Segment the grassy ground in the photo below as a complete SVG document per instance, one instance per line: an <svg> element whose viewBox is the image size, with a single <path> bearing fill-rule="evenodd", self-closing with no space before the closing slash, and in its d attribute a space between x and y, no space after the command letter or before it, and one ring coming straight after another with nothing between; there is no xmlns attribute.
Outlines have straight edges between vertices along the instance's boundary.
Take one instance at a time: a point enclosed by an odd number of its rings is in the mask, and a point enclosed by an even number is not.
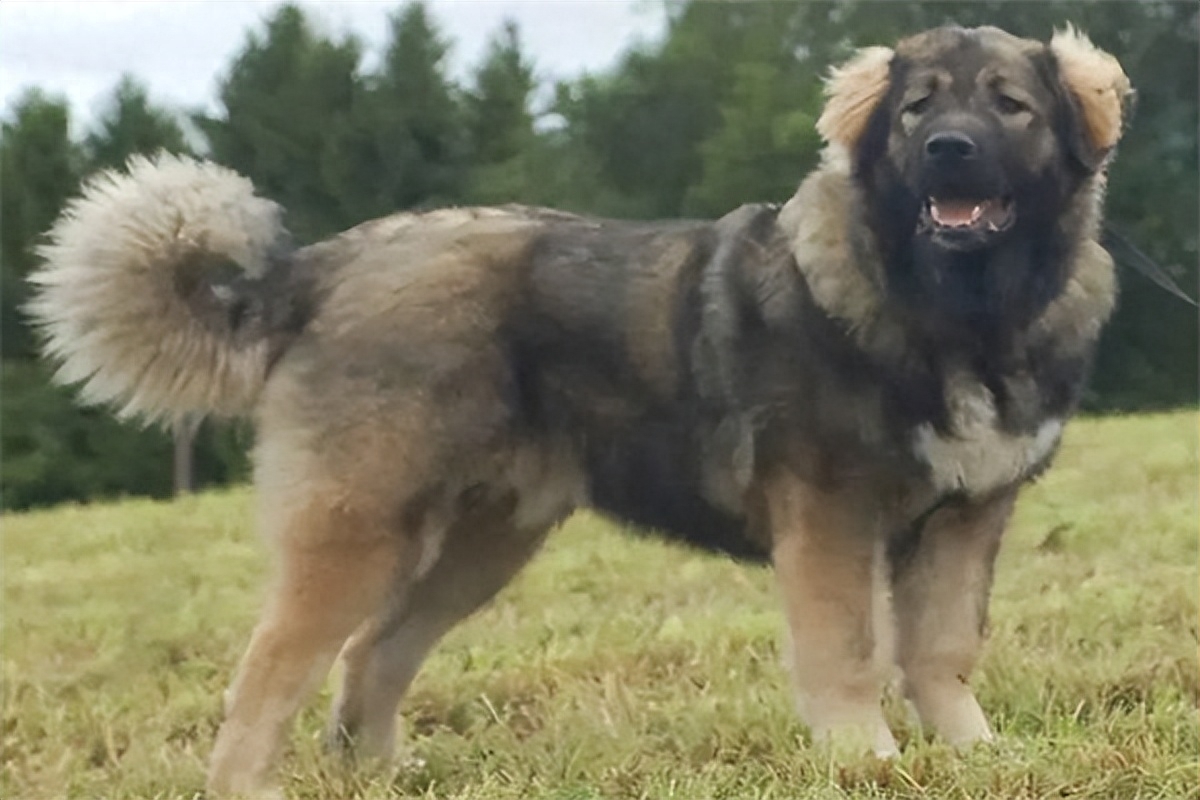
<svg viewBox="0 0 1200 800"><path fill-rule="evenodd" d="M793 715L779 653L781 624L769 571L621 535L609 524L581 514L556 536L540 559L487 610L451 634L418 679L402 710L418 762L389 772L355 773L321 758L318 740L328 693L302 714L283 768L289 796L302 798L399 797L576 800L607 798L1160 798L1200 798L1197 644L1198 568L1196 414L1078 421L1054 470L1025 496L999 564L990 648L974 682L1003 742L962 756L921 738L893 707L905 754L896 763L832 767L806 748L805 733ZM141 501L9 516L4 534L3 705L0 794L7 798L177 798L200 794L204 761L219 719L219 698L256 615L265 555L249 528L249 493L240 489L167 504Z"/></svg>

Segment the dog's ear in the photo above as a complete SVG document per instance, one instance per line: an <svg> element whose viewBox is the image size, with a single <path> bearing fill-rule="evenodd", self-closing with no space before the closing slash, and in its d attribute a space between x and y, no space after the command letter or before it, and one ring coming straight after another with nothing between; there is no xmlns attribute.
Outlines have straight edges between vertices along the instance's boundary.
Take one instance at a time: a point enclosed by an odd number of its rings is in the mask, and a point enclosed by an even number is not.
<svg viewBox="0 0 1200 800"><path fill-rule="evenodd" d="M845 64L832 70L825 88L827 101L815 128L826 142L843 146L848 150L853 150L864 131L871 116L889 88L890 66L894 53L887 47L869 47L860 50Z"/></svg>
<svg viewBox="0 0 1200 800"><path fill-rule="evenodd" d="M1088 170L1095 171L1103 167L1120 138L1133 108L1135 95L1130 82L1115 57L1097 47L1082 33L1069 25L1065 30L1054 32L1049 48L1057 64L1059 77L1070 98L1074 118L1070 137L1072 153Z"/></svg>

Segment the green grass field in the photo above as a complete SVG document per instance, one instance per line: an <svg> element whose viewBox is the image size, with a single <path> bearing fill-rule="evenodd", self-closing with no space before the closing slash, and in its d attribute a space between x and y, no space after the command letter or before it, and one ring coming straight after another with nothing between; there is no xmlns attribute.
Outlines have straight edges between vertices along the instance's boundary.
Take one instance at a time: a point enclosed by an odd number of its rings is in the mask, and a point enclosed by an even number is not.
<svg viewBox="0 0 1200 800"><path fill-rule="evenodd" d="M897 762L833 766L808 749L805 732L793 713L779 651L782 624L769 571L625 535L593 516L578 515L554 537L544 553L491 607L452 633L426 666L402 708L414 760L407 766L357 773L321 757L319 742L329 688L301 714L282 768L289 797L591 800L595 798L1005 798L1200 798L1198 640L1197 417L1191 412L1075 422L1055 469L1024 497L998 567L989 647L974 684L1002 739L997 746L961 754L919 736L896 702L889 707L906 752ZM250 528L250 492L240 489L166 503L136 501L8 516L4 525L2 796L6 798L193 798L202 792L204 763L219 719L220 697L257 614L266 554Z"/></svg>

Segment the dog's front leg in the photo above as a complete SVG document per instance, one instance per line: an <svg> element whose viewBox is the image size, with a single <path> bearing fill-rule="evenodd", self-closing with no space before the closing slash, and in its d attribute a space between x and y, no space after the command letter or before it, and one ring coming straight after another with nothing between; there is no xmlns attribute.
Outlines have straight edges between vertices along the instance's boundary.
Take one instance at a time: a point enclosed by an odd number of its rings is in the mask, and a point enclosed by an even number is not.
<svg viewBox="0 0 1200 800"><path fill-rule="evenodd" d="M932 515L912 546L896 556L893 566L898 660L904 674L904 690L924 725L931 727L956 746L993 739L993 734L968 682L985 638L986 620L994 560L1016 497L1015 489L989 499L947 507Z"/></svg>
<svg viewBox="0 0 1200 800"><path fill-rule="evenodd" d="M821 490L787 473L767 481L764 490L773 543L772 557L790 632L790 658L800 714L811 729L815 742L829 744L837 755L850 758L868 752L887 757L897 754L897 747L881 710L882 664L890 661L890 638L891 622L885 598L876 596L883 591L880 517L873 504L861 497Z"/></svg>

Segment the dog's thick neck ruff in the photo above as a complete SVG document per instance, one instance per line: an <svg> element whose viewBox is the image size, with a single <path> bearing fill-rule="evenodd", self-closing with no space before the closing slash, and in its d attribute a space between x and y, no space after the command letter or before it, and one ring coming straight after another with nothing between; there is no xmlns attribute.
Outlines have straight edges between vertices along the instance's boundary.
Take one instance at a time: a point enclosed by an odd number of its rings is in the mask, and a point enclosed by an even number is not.
<svg viewBox="0 0 1200 800"><path fill-rule="evenodd" d="M779 214L779 225L790 246L797 267L817 305L831 317L842 322L853 341L867 353L884 360L899 359L912 352L913 337L920 334L911 314L888 295L888 283L878 239L860 212L865 200L851 173L847 157L835 147L826 153L823 167L808 177ZM1103 177L1096 176L1076 194L1067 213L1058 221L1058 228L1084 233L1073 237L1079 243L1067 257L1064 289L1034 314L1023 332L1032 340L1045 344L1060 340L1064 348L1094 343L1115 304L1116 284L1112 257L1096 242ZM830 209L828 214L813 215L804 211L816 207Z"/></svg>

